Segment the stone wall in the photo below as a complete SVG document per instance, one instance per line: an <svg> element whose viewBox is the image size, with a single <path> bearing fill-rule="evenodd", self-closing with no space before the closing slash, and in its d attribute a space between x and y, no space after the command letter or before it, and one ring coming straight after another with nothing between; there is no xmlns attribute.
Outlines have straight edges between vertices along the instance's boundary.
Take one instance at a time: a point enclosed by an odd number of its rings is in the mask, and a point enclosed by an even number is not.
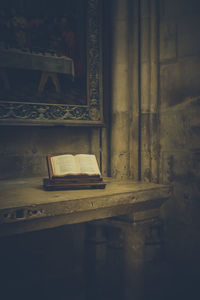
<svg viewBox="0 0 200 300"><path fill-rule="evenodd" d="M0 134L0 165L1 173L0 175L1 179L37 176L47 176L46 155L49 153L87 153L91 151L91 130L82 128L52 127L35 127L11 126L7 127L1 127Z"/></svg>
<svg viewBox="0 0 200 300"><path fill-rule="evenodd" d="M163 209L163 214L166 220L166 226L168 238L168 256L172 259L182 262L184 260L194 261L199 260L198 255L200 249L199 228L200 224L199 217L199 187L200 145L199 138L200 128L200 123L199 119L200 109L200 39L199 31L200 21L200 5L198 1L169 1L160 1L160 122L161 126L160 137L160 143L161 147L160 156L160 178L161 182L173 184L174 188L174 195L170 202L167 203Z"/></svg>
<svg viewBox="0 0 200 300"><path fill-rule="evenodd" d="M199 173L200 143L198 138L200 130L199 114L200 106L200 41L199 37L200 15L200 5L198 0L187 1L183 0L162 0L123 1L113 1L112 18L112 71L111 92L112 112L111 149L111 172L113 176L124 179L128 177L149 181L172 184L174 188L174 196L163 208L162 214L166 225L166 255L169 260L178 262L196 260L200 247L200 242L198 233L200 224L198 215L199 209Z"/></svg>
<svg viewBox="0 0 200 300"><path fill-rule="evenodd" d="M111 142L112 164L111 175L121 178L132 177L130 178L171 184L174 189L173 197L162 207L162 216L165 223L165 261L159 266L151 265L145 274L146 278L151 278L149 285L150 289L155 288L154 292L156 297L156 284L160 286L158 299L179 299L190 296L194 293L199 263L200 240L199 235L200 223L199 219L200 203L199 178L200 144L199 140L200 126L199 116L200 108L200 36L199 32L200 20L200 3L196 0L162 0L122 1L112 1L115 8L112 15L114 21L112 47L113 54L112 77L112 119ZM120 133L120 139L115 137ZM128 30L128 36L124 31Z"/></svg>

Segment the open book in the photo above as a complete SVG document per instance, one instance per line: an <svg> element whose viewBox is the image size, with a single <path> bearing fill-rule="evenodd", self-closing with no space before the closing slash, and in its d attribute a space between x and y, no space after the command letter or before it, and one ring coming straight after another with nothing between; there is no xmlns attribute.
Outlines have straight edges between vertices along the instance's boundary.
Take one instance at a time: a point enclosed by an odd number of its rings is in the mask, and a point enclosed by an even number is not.
<svg viewBox="0 0 200 300"><path fill-rule="evenodd" d="M75 155L67 154L61 155L47 155L47 164L48 168L49 178L43 178L43 185L46 190L63 189L69 189L92 188L98 188L103 189L107 185L103 181L98 165L95 155L91 154L79 154Z"/></svg>
<svg viewBox="0 0 200 300"><path fill-rule="evenodd" d="M49 174L49 177L53 179L58 178L62 178L70 176L91 176L100 177L101 175L95 155L89 154L81 154L73 155L69 154L65 154L63 155L58 155L54 156L48 155L47 158Z"/></svg>

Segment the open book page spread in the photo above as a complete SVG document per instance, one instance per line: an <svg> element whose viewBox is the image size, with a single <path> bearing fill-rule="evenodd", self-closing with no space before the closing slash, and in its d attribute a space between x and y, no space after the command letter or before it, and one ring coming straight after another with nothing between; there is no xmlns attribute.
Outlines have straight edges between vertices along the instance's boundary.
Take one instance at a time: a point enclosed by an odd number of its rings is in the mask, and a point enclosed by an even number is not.
<svg viewBox="0 0 200 300"><path fill-rule="evenodd" d="M60 155L52 157L51 156L51 161L54 175L57 176L63 176L69 174L76 175L80 173L80 171L79 167L78 167L74 156L72 155L68 155L68 154L66 155Z"/></svg>
<svg viewBox="0 0 200 300"><path fill-rule="evenodd" d="M101 175L97 162L95 155L89 154L79 154L75 156L78 166L79 164L80 172L81 174L94 175Z"/></svg>
<svg viewBox="0 0 200 300"><path fill-rule="evenodd" d="M95 155L91 154L80 154L74 155L70 154L54 155L49 154L47 157L47 163L49 178L43 178L43 185L45 190L51 190L86 189L90 188L95 189L104 189L106 185L101 175L97 160Z"/></svg>
<svg viewBox="0 0 200 300"><path fill-rule="evenodd" d="M68 154L64 155L59 155L51 157L51 162L54 176L76 175L81 175L83 174L91 176L96 175L101 175L97 162L95 155L89 154L81 154L75 155Z"/></svg>

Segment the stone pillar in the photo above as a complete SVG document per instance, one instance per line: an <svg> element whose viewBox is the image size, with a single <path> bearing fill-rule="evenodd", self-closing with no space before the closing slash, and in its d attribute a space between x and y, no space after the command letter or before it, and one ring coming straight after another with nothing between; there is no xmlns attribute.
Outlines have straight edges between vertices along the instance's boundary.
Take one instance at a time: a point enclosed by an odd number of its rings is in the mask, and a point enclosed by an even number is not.
<svg viewBox="0 0 200 300"><path fill-rule="evenodd" d="M130 37L129 42L129 81L131 113L130 118L130 177L136 180L140 180L140 0L135 0L131 2L129 9L129 15L131 15L129 22L129 33Z"/></svg>
<svg viewBox="0 0 200 300"><path fill-rule="evenodd" d="M112 105L111 150L111 176L121 179L132 178L152 182L159 182L159 153L160 149L159 144L159 90L158 86L159 70L159 31L158 0L135 0L131 1L127 0L117 0L113 1L112 16L112 49L111 53L112 61L111 75L112 79L111 90Z"/></svg>
<svg viewBox="0 0 200 300"><path fill-rule="evenodd" d="M128 72L128 0L115 0L113 3L112 13L113 11L112 28L112 50L111 54L112 60L111 72L112 80L112 84L111 88L112 94L112 117L111 140L111 176L121 179L127 178L129 175L129 118L130 114L129 99Z"/></svg>
<svg viewBox="0 0 200 300"><path fill-rule="evenodd" d="M107 225L100 221L93 221L87 224L86 245L85 249L86 251L85 267L86 281L86 293L85 300L91 300L95 299L100 300L111 299L120 300L124 299L124 295L123 291L124 287L123 281L124 275L123 271L124 267L123 248L123 242L120 228L113 226Z"/></svg>
<svg viewBox="0 0 200 300"><path fill-rule="evenodd" d="M141 157L141 179L145 181L158 182L159 150L159 102L158 79L158 71L159 67L158 62L158 49L159 45L158 40L158 7L157 0L140 0L140 13L141 17L140 24L140 79L141 86L140 97L141 130L140 134L141 146L140 144Z"/></svg>
<svg viewBox="0 0 200 300"><path fill-rule="evenodd" d="M120 300L124 299L124 275L123 268L124 270L123 241L123 236L121 228L114 227L110 226L105 226L106 233L107 237L107 245L106 268L106 272L108 280L107 279L106 288L106 297L102 300L107 299L111 299Z"/></svg>
<svg viewBox="0 0 200 300"><path fill-rule="evenodd" d="M145 294L146 290L146 272L147 266L151 263L156 261L161 260L164 252L163 245L163 238L162 229L163 225L157 215L156 211L152 212L142 212L137 215L133 216L133 223L127 222L122 225L124 236L124 299L129 300L143 300L148 299L148 295ZM149 272L149 276L153 276L153 272ZM154 281L154 288L156 288L156 285Z"/></svg>
<svg viewBox="0 0 200 300"><path fill-rule="evenodd" d="M146 292L146 286L149 285L149 281L152 282L152 289L160 288L157 285L157 281L153 279L155 276L157 264L156 263L163 260L164 253L163 242L164 238L163 229L163 224L159 216L160 214L160 206L149 209L137 211L130 215L116 218L92 222L93 225L105 227L107 232L111 232L107 236L106 264L104 269L105 275L111 274L107 277L104 288L108 293L109 289L108 286L110 281L110 288L112 287L116 290L106 294L111 296L107 299L142 300L148 299ZM111 294L117 293L112 299ZM117 262L113 265L112 261ZM147 290L149 292L149 286Z"/></svg>
<svg viewBox="0 0 200 300"><path fill-rule="evenodd" d="M86 291L85 296L85 300L91 300L95 299L99 300L104 299L105 290L106 284L106 274L105 270L106 258L107 240L104 233L104 228L100 225L95 225L88 223L86 227L85 253L85 287Z"/></svg>

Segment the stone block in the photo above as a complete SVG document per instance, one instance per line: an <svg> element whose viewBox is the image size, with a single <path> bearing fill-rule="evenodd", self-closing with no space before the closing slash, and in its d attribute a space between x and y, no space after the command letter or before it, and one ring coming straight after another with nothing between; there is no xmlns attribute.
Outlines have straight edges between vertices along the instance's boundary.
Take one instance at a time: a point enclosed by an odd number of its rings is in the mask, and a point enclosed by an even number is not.
<svg viewBox="0 0 200 300"><path fill-rule="evenodd" d="M165 149L165 151L198 151L200 148L200 139L199 141L198 136L200 129L200 123L199 119L200 107L200 100L197 98L188 98L182 103L174 106L161 114L161 128L160 141L162 149Z"/></svg>
<svg viewBox="0 0 200 300"><path fill-rule="evenodd" d="M118 179L125 179L129 178L129 153L127 152L118 152L116 153L112 153L111 168L111 176Z"/></svg>
<svg viewBox="0 0 200 300"><path fill-rule="evenodd" d="M36 175L39 176L43 176L47 175L46 162L46 154L51 153L57 154L64 153L88 153L92 147L90 147L90 143L92 143L92 129L89 130L85 128L80 128L40 127L5 127L7 126L1 128L0 133L0 160L1 178L11 178Z"/></svg>
<svg viewBox="0 0 200 300"><path fill-rule="evenodd" d="M200 5L199 0L192 0L189 2L186 0L163 0L161 1L162 7L162 16L166 18L170 18L175 20L181 17L198 14L200 11Z"/></svg>
<svg viewBox="0 0 200 300"><path fill-rule="evenodd" d="M110 150L113 152L119 152L117 153L124 152L128 151L129 139L129 135L127 134L129 131L129 112L124 112L122 113L118 113L114 114L112 119L113 121L111 136L112 149Z"/></svg>
<svg viewBox="0 0 200 300"><path fill-rule="evenodd" d="M112 3L115 5L112 5L114 19L117 20L125 20L127 18L128 12L128 0L116 0Z"/></svg>
<svg viewBox="0 0 200 300"><path fill-rule="evenodd" d="M150 110L150 66L148 62L143 62L141 65L141 79L142 77L141 84L141 109L143 113L151 111Z"/></svg>
<svg viewBox="0 0 200 300"><path fill-rule="evenodd" d="M186 17L182 19L178 22L178 43L177 47L178 51L178 57L180 58L190 56L199 55L200 49L200 36L199 34L200 20L199 16L200 15L200 11L199 11L199 15L196 16L191 16L186 18Z"/></svg>
<svg viewBox="0 0 200 300"><path fill-rule="evenodd" d="M129 97L128 82L128 68L127 64L114 64L112 68L113 77L112 82L112 93L113 101L112 106L113 112L127 112L129 108L128 95Z"/></svg>
<svg viewBox="0 0 200 300"><path fill-rule="evenodd" d="M190 97L194 97L200 95L200 87L199 83L200 73L200 58L189 58L191 59L182 60L174 63L166 64L162 64L160 70L160 89L161 107L162 111L168 107L171 107L176 105L185 101L185 98Z"/></svg>
<svg viewBox="0 0 200 300"><path fill-rule="evenodd" d="M150 31L150 18L144 18L143 20L142 18L141 31L141 62L144 63L144 62L149 63L150 49L150 43L149 39Z"/></svg>
<svg viewBox="0 0 200 300"><path fill-rule="evenodd" d="M47 166L46 162L46 158L44 154L44 156L37 155L33 156L21 155L2 155L0 157L1 173L0 178L2 179L11 178L28 177L40 175L41 176L48 176Z"/></svg>
<svg viewBox="0 0 200 300"><path fill-rule="evenodd" d="M162 22L160 25L160 60L161 62L167 60L172 60L176 59L177 53L177 30L176 25L177 24L173 23Z"/></svg>
<svg viewBox="0 0 200 300"><path fill-rule="evenodd" d="M127 63L128 47L127 48L128 42L128 35L127 24L127 20L117 20L113 25L112 39L113 43L112 50L112 59L115 65L117 62L118 64Z"/></svg>
<svg viewBox="0 0 200 300"><path fill-rule="evenodd" d="M149 18L150 16L150 2L152 1L146 0L142 0L140 5L141 5L141 14L142 18Z"/></svg>
<svg viewBox="0 0 200 300"><path fill-rule="evenodd" d="M161 169L162 175L162 182L169 183L173 183L182 184L186 189L186 185L190 185L197 184L198 187L198 182L200 177L200 173L199 169L200 165L200 152L196 152L194 153L187 151L173 151L175 152L169 151L164 151L161 153L162 163Z"/></svg>

